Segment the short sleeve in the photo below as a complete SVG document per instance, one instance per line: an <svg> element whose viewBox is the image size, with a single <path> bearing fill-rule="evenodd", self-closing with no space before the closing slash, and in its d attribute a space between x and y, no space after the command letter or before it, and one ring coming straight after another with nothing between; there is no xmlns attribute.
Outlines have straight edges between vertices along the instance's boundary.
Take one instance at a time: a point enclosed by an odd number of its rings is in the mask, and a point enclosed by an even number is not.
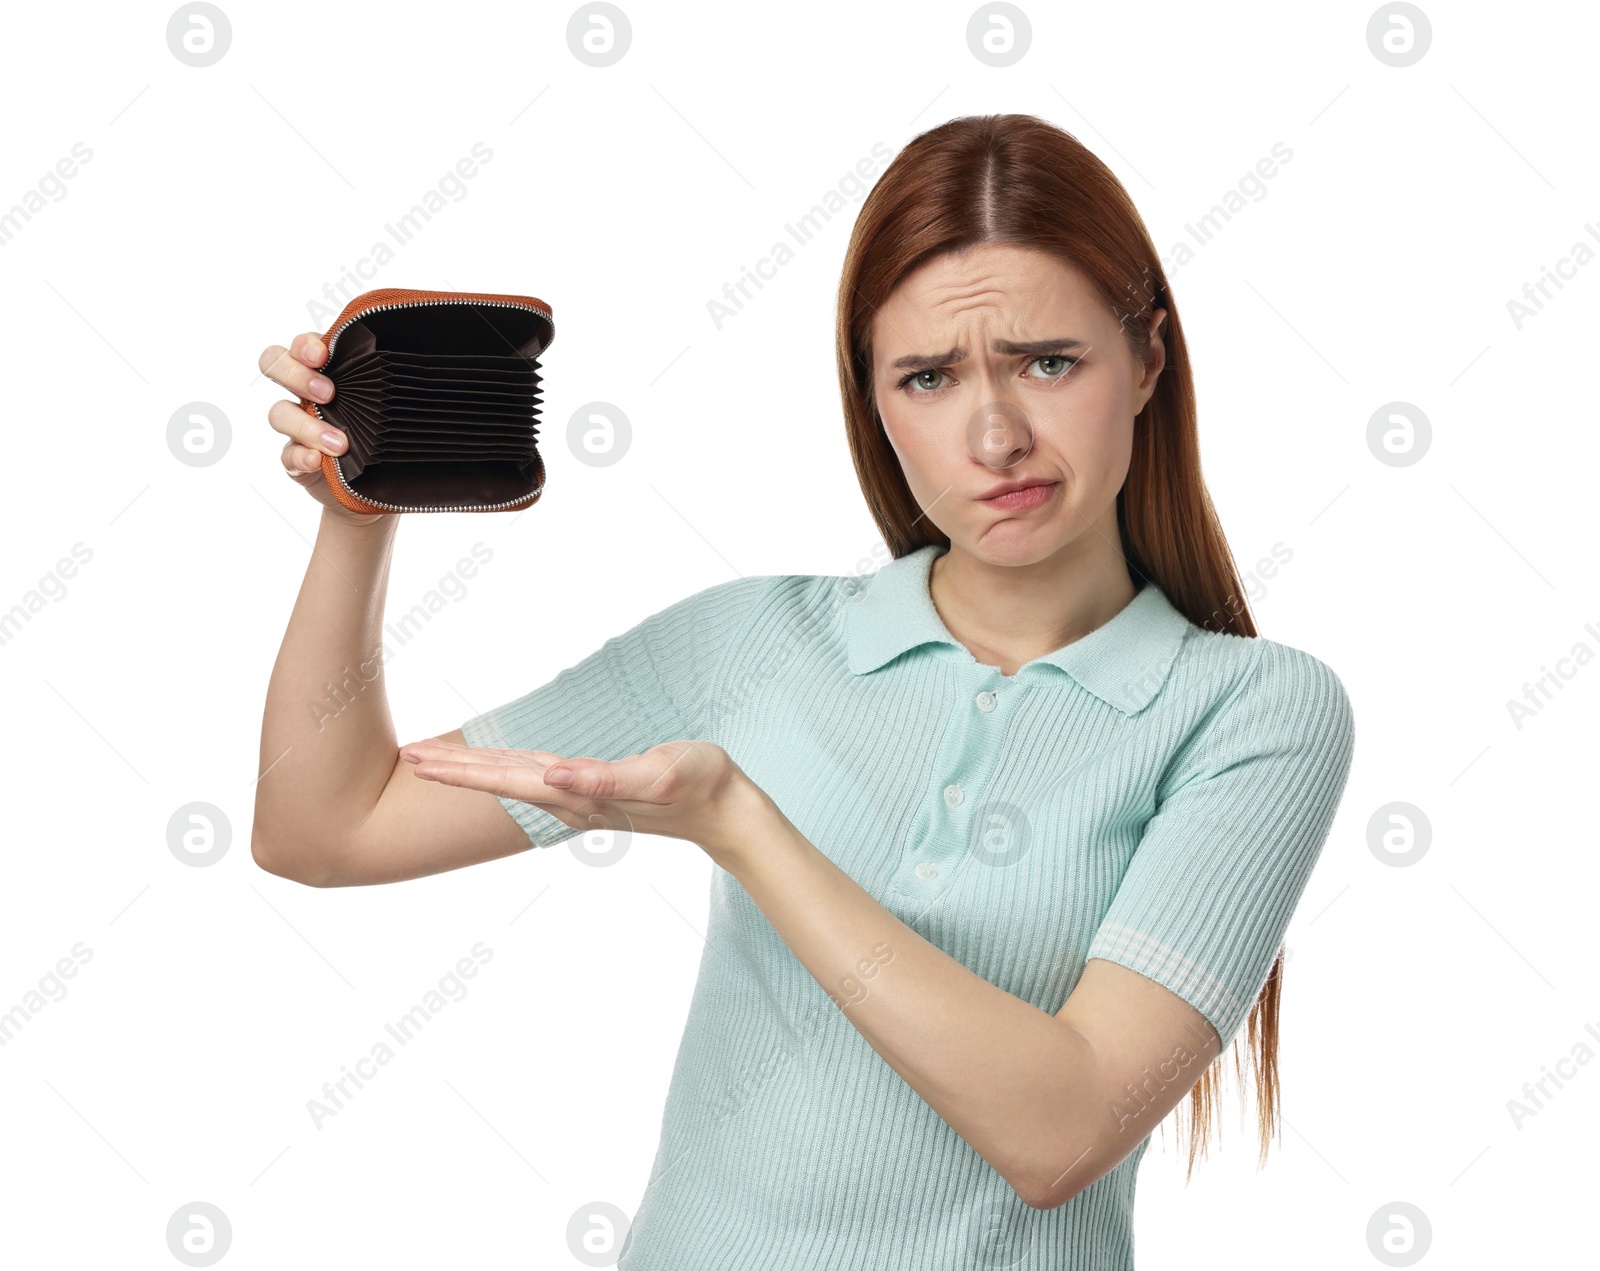
<svg viewBox="0 0 1600 1271"><path fill-rule="evenodd" d="M710 703L713 681L732 639L771 582L771 577L744 577L711 586L645 618L545 684L520 697L465 721L461 726L467 744L478 747L546 750L567 756L619 759L667 741L699 737ZM500 801L536 846L549 847L582 833L547 811L522 801L502 797Z"/></svg>
<svg viewBox="0 0 1600 1271"><path fill-rule="evenodd" d="M1335 673L1314 656L1262 638L1253 667L1175 764L1173 772L1086 955L1121 964L1163 985L1190 1003L1210 1021L1226 1049L1265 984L1294 911L1324 846L1348 776L1353 749L1353 717L1347 694Z"/></svg>

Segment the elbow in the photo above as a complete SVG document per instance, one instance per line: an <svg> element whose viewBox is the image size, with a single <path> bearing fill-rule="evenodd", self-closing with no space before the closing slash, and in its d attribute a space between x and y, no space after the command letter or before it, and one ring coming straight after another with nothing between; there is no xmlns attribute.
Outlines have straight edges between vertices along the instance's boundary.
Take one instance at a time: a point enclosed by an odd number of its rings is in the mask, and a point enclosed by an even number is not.
<svg viewBox="0 0 1600 1271"><path fill-rule="evenodd" d="M307 886L320 887L327 885L326 880L308 875L301 863L292 862L270 847L264 836L253 828L251 839L251 855L256 866L266 873Z"/></svg>
<svg viewBox="0 0 1600 1271"><path fill-rule="evenodd" d="M1073 1199L1078 1193L1079 1188L1064 1182L1052 1186L1050 1182L1037 1179L1024 1180L1010 1180L1013 1190L1022 1201L1032 1209L1043 1211L1053 1210Z"/></svg>
<svg viewBox="0 0 1600 1271"><path fill-rule="evenodd" d="M1073 1189L1063 1185L1053 1189L1045 1183L1040 1183L1036 1180L1011 1180L1011 1189L1022 1203L1031 1209L1044 1210L1058 1209L1078 1193Z"/></svg>
<svg viewBox="0 0 1600 1271"><path fill-rule="evenodd" d="M1068 1203L1099 1176L1085 1167L1091 1163L1084 1159L1090 1153L1083 1153L1075 1160L1065 1160L1057 1153L1044 1160L1029 1160L1007 1174L1007 1181L1020 1200L1034 1210L1049 1211Z"/></svg>

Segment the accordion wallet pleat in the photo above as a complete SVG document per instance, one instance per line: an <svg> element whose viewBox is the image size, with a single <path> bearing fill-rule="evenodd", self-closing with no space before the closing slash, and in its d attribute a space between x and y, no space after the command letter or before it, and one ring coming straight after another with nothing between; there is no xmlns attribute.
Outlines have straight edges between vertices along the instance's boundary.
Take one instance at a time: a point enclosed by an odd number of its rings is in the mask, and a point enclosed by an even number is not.
<svg viewBox="0 0 1600 1271"><path fill-rule="evenodd" d="M551 306L532 296L385 288L366 292L351 300L322 337L330 352L321 372L336 386L332 402L298 399L302 408L345 432L348 444L343 455L322 455L322 473L335 498L352 512L369 513L518 510L539 501L546 475L537 436L541 381L538 360L554 338Z"/></svg>

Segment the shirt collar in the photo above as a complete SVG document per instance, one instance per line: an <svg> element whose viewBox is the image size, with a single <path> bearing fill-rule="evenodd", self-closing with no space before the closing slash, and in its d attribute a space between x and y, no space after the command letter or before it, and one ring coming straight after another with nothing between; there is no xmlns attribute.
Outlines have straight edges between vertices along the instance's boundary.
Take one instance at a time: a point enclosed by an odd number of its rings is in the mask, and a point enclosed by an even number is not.
<svg viewBox="0 0 1600 1271"><path fill-rule="evenodd" d="M1104 624L1084 636L1026 665L1053 665L1103 701L1127 715L1142 709L1161 689L1191 624L1171 603L1155 583L1147 580L1131 602ZM870 673L910 649L932 642L953 647L971 661L971 653L948 632L930 598L929 579L933 560L948 549L930 543L890 562L865 581L847 608L845 632L849 670L857 674Z"/></svg>

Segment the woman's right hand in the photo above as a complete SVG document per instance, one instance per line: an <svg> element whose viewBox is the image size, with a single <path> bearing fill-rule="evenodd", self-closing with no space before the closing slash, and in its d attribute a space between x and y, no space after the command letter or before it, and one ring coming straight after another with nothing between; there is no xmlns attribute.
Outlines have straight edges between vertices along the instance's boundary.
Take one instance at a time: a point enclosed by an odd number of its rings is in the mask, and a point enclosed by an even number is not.
<svg viewBox="0 0 1600 1271"><path fill-rule="evenodd" d="M335 498L320 469L323 454L340 455L347 446L342 430L321 420L294 401L284 399L273 403L267 414L272 428L288 437L280 457L283 467L292 479L339 519L367 526L387 520L385 515L360 513L349 510ZM315 332L295 336L288 348L274 344L261 352L258 369L271 380L302 397L320 403L332 400L334 384L316 371L327 359L327 348Z"/></svg>

